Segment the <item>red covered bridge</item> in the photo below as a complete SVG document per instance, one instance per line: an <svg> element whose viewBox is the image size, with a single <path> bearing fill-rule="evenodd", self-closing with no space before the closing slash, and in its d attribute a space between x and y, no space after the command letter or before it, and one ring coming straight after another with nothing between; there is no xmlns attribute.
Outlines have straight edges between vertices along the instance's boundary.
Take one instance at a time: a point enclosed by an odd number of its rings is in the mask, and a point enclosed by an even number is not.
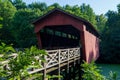
<svg viewBox="0 0 120 80"><path fill-rule="evenodd" d="M35 32L37 36L38 44L39 48L42 49L46 49L49 51L47 52L52 54L50 50L52 49L52 52L57 53L57 51L61 51L61 53L57 54L56 55L65 54L65 53L68 55L70 55L71 52L78 52L78 56L81 55L81 58L86 61L89 62L93 59L96 60L98 58L99 54L99 35L98 33L91 23L84 19L71 14L60 9L54 9L34 22L33 23L35 27ZM48 56L52 58L49 59L52 59L54 60L48 65L52 64L58 64L56 63L55 63L55 59L58 60L58 59L56 59L55 55L51 55ZM61 58L59 59L61 60L63 59ZM64 55L64 59L65 57L65 55ZM55 58L53 59L52 56L53 57ZM69 57L71 56L66 56ZM70 53L68 54L66 53ZM69 61L68 63L70 63ZM79 48L81 49L78 49Z"/></svg>

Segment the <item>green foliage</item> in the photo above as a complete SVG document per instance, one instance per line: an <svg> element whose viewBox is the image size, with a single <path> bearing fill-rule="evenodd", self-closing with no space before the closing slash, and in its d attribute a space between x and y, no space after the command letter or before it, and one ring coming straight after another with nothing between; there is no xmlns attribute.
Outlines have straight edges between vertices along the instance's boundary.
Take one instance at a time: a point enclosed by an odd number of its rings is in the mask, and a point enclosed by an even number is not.
<svg viewBox="0 0 120 80"><path fill-rule="evenodd" d="M118 4L118 12L112 11L108 11L106 15L108 19L107 20L105 28L103 28L104 30L102 31L101 44L101 48L100 53L101 51L101 56L99 61L107 63L115 63L119 64L120 62L119 58L120 60L120 49L119 51L120 47L120 16L119 7L120 7Z"/></svg>
<svg viewBox="0 0 120 80"><path fill-rule="evenodd" d="M17 9L22 9L27 8L26 3L21 0L13 0L11 1L12 3L16 8Z"/></svg>
<svg viewBox="0 0 120 80"><path fill-rule="evenodd" d="M14 48L10 45L6 45L5 43L1 42L0 47L0 54L5 54L11 52L15 52Z"/></svg>
<svg viewBox="0 0 120 80"><path fill-rule="evenodd" d="M60 79L64 77L58 75L54 75L50 76L52 75L47 75L47 78L50 80L54 80L60 78Z"/></svg>
<svg viewBox="0 0 120 80"><path fill-rule="evenodd" d="M106 19L105 15L101 14L102 15L97 15L96 17L97 25L97 29L101 35L101 37L103 33L106 26L105 26L107 21L107 17Z"/></svg>
<svg viewBox="0 0 120 80"><path fill-rule="evenodd" d="M19 80L24 79L28 79L28 80L33 77L37 79L34 80L42 80L42 74L38 73L31 75L28 73L28 69L37 68L41 68L41 64L46 61L44 58L45 54L46 55L48 54L44 51L46 50L41 50L36 48L38 47L33 46L29 48L25 48L24 50L20 51L15 51L13 47L10 45L6 45L5 43L1 43L0 48L0 54L1 52L0 59L0 78L2 77L8 80L15 80L15 79ZM58 78L62 78L62 76L54 75L50 76L47 76L47 78L51 80L54 79ZM9 69L4 69L4 67L3 67L5 64L1 62L6 61L4 60L8 60L7 64L6 62L7 65L8 63ZM17 53L17 57L13 57L15 58L10 57L10 54L11 56L14 51L16 55Z"/></svg>
<svg viewBox="0 0 120 80"><path fill-rule="evenodd" d="M41 67L41 63L45 61L44 56L45 54L46 56L46 52L44 50L40 50L38 49L34 46L32 46L29 50L28 48L23 51L21 51L17 52L18 56L14 59L10 60L9 65L11 70L10 71L11 73L10 78L11 78L15 79L19 77L21 79L24 77L29 76L30 77L30 75L28 73L27 69L32 68L40 68ZM42 60L40 61L40 63L38 59Z"/></svg>
<svg viewBox="0 0 120 80"><path fill-rule="evenodd" d="M36 77L35 78L34 80L43 80L43 74L39 74L41 73L37 74L33 74L32 76ZM29 77L26 79L29 80L31 78Z"/></svg>
<svg viewBox="0 0 120 80"><path fill-rule="evenodd" d="M101 72L100 68L98 68L94 62L93 60L91 63L84 62L81 66L84 67L82 69L84 72L82 78L86 80L118 80L118 77L116 72L112 72L112 71L109 72L109 76L107 77L102 75Z"/></svg>
<svg viewBox="0 0 120 80"><path fill-rule="evenodd" d="M81 17L87 20L92 23L95 27L97 30L96 22L97 24L96 17L95 12L94 14L92 7L91 9L90 5L82 4L81 6L75 5L73 6L67 5L63 7L64 10L79 17Z"/></svg>
<svg viewBox="0 0 120 80"><path fill-rule="evenodd" d="M2 23L1 22L3 19L0 15L0 30L2 27Z"/></svg>
<svg viewBox="0 0 120 80"><path fill-rule="evenodd" d="M31 75L28 73L28 69L35 68L41 68L41 64L44 62L45 62L44 56L48 54L44 51L46 50L41 50L36 48L38 47L33 46L30 48L29 49L27 48L22 51L15 51L13 47L9 45L4 44L6 43L1 43L0 48L0 55L1 53L0 57L1 55L0 60L0 77L4 77L8 79L13 80L15 79L20 80L24 78L35 76L37 75L35 74L36 75ZM9 69L5 69L3 68L4 64L5 63L1 63L4 61L6 60L8 61L7 63L9 67ZM16 52L17 55L18 56L13 58L9 56L12 55L13 52Z"/></svg>
<svg viewBox="0 0 120 80"><path fill-rule="evenodd" d="M117 73L115 72L110 71L109 74L109 78L107 79L112 80L118 80L117 75Z"/></svg>
<svg viewBox="0 0 120 80"><path fill-rule="evenodd" d="M37 8L42 11L45 11L47 8L47 4L46 3L34 2L33 3L28 5L29 8L33 9L37 9Z"/></svg>
<svg viewBox="0 0 120 80"><path fill-rule="evenodd" d="M7 0L0 0L0 13L1 15L0 16L4 19L2 20L7 20L8 21L12 19L16 11L16 8L11 4L12 3Z"/></svg>
<svg viewBox="0 0 120 80"><path fill-rule="evenodd" d="M42 14L42 12L38 9L21 9L17 11L15 15L13 21L14 19L13 24L13 26L11 28L12 34L14 37L16 45L16 47L28 47L32 45L35 45L37 41L36 42L36 37L34 33L34 28L32 24L31 23L32 21L36 19L36 18Z"/></svg>
<svg viewBox="0 0 120 80"><path fill-rule="evenodd" d="M118 13L120 13L120 4L117 5Z"/></svg>
<svg viewBox="0 0 120 80"><path fill-rule="evenodd" d="M84 73L82 77L83 79L90 80L106 80L104 76L100 74L100 70L95 64L93 60L91 63L84 62L84 64L80 65L83 67L82 71L83 69Z"/></svg>
<svg viewBox="0 0 120 80"><path fill-rule="evenodd" d="M11 23L13 17L16 11L16 9L11 3L9 0L0 0L0 39L8 44L10 43L10 40L12 40L12 36L10 31ZM2 26L2 27L1 28L1 26Z"/></svg>
<svg viewBox="0 0 120 80"><path fill-rule="evenodd" d="M0 77L6 77L7 76L9 71L8 70L4 70L2 67L5 65L1 63L3 61L7 60L10 56L9 55L13 52L15 52L14 48L10 45L6 45L5 43L1 42L0 46Z"/></svg>
<svg viewBox="0 0 120 80"><path fill-rule="evenodd" d="M94 14L92 7L91 9L90 5L88 5L82 4L80 7L82 14L83 18L84 18L93 24L97 30L96 22L97 23L95 19L96 17L95 12Z"/></svg>
<svg viewBox="0 0 120 80"><path fill-rule="evenodd" d="M57 3L55 3L50 6L54 6L56 8L63 8Z"/></svg>

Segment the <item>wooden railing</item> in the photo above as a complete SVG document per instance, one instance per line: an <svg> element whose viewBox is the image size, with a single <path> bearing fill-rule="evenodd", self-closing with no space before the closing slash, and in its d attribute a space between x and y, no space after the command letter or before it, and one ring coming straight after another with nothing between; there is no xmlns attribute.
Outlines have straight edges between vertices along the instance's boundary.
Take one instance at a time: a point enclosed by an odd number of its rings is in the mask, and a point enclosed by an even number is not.
<svg viewBox="0 0 120 80"><path fill-rule="evenodd" d="M80 48L69 48L67 49L63 49L51 50L45 51L49 54L46 56L45 57L46 61L42 66L40 69L34 69L34 71L29 71L30 74L32 74L40 71L45 69L50 68L54 66L59 65L66 62L73 62L79 59L80 59Z"/></svg>
<svg viewBox="0 0 120 80"><path fill-rule="evenodd" d="M60 67L67 65L67 69L69 70L69 64L73 62L75 66L77 60L79 63L80 61L79 62L80 58L80 48L79 47L77 48L72 48L64 49L50 50L46 50L47 54L48 55L44 56L46 61L42 64L41 63L41 68L37 69L33 68L35 69L32 69L32 71L28 71L29 74L32 74L42 71L44 72L44 77L47 75L45 74L53 70L58 69L58 73L60 76ZM9 62L9 60L8 60L6 61L2 62L5 63ZM55 67L54 69L50 70L51 67L52 68ZM16 56L18 55L14 54L16 58ZM49 70L47 70L48 68Z"/></svg>

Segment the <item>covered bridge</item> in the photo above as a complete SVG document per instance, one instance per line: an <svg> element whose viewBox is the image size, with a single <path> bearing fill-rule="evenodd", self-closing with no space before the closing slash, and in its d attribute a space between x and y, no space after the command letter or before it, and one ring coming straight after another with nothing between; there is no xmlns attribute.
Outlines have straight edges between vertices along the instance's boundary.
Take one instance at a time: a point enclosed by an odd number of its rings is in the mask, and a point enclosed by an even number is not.
<svg viewBox="0 0 120 80"><path fill-rule="evenodd" d="M99 54L99 35L98 33L91 23L84 19L76 16L64 11L65 10L58 9L54 9L38 19L34 22L33 23L35 27L35 30L34 30L37 36L38 44L39 48L42 49L48 49L46 50L53 49L61 49L68 48L81 47L81 53L82 57L85 61L89 62L93 59L96 60L98 58Z"/></svg>

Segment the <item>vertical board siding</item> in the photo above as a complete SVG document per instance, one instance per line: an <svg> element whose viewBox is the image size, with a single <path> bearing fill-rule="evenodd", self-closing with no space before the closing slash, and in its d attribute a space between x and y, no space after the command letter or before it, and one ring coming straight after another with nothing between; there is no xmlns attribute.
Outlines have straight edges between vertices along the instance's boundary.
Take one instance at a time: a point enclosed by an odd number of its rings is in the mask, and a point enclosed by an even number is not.
<svg viewBox="0 0 120 80"><path fill-rule="evenodd" d="M89 62L93 60L96 60L98 58L99 54L99 40L96 36L92 34L87 31L85 31L85 43L86 57L86 61Z"/></svg>

